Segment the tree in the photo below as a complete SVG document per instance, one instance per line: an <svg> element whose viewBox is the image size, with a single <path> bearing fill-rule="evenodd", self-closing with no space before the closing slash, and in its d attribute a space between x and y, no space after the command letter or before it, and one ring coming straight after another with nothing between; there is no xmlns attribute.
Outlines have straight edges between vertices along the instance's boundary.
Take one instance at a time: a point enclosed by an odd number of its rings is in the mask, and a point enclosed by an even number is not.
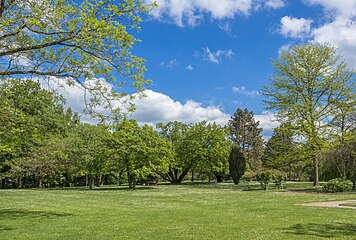
<svg viewBox="0 0 356 240"><path fill-rule="evenodd" d="M329 148L321 152L319 155L319 157L323 162L322 169L327 174L332 176L328 178L335 178L339 177L343 179L350 179L353 183L353 189L356 190L356 128L350 131L335 139L331 144Z"/></svg>
<svg viewBox="0 0 356 240"><path fill-rule="evenodd" d="M238 184L240 180L240 178L244 175L246 168L246 160L244 155L239 146L234 145L231 150L229 158L229 169L230 175L232 178L235 184Z"/></svg>
<svg viewBox="0 0 356 240"><path fill-rule="evenodd" d="M38 147L42 146L47 139L56 135L61 136L65 136L68 132L71 126L76 124L79 120L77 115L73 113L70 109L64 111L64 99L60 96L52 92L42 89L38 83L28 80L8 80L0 83L0 105L1 103L0 114L0 179L2 179L2 187L7 187L12 167L15 159L18 164Z"/></svg>
<svg viewBox="0 0 356 240"><path fill-rule="evenodd" d="M100 184L101 177L108 172L109 164L109 159L111 155L111 152L109 147L109 143L111 139L111 134L108 130L106 126L102 125L81 124L76 127L72 131L68 138L68 156L73 162L76 169L77 174L88 177L88 184L90 189L92 189L93 185L99 186Z"/></svg>
<svg viewBox="0 0 356 240"><path fill-rule="evenodd" d="M278 59L273 63L274 69L274 75L271 83L263 88L262 93L266 98L265 102L268 110L275 110L277 113L277 118L282 122L290 122L293 126L297 134L303 137L308 146L313 164L313 169L314 186L319 185L319 165L317 154L323 147L328 132L330 132L330 121L338 114L338 110L344 103L349 104L355 101L355 83L352 79L353 75L352 71L348 69L346 63L342 61L336 52L336 48L326 44L311 43L307 45L295 46L291 50L281 53Z"/></svg>
<svg viewBox="0 0 356 240"><path fill-rule="evenodd" d="M170 122L165 125L161 123L156 126L160 129L161 136L165 137L171 144L172 150L174 154L170 160L168 170L167 172L159 172L160 176L164 179L173 183L181 183L187 174L191 171L193 177L195 171L203 172L209 175L213 174L219 178L223 173L227 165L227 159L229 147L230 145L227 136L226 129L214 123L208 123L205 121L193 124L184 124L180 122Z"/></svg>
<svg viewBox="0 0 356 240"><path fill-rule="evenodd" d="M204 121L193 125L191 131L189 131L188 135L191 136L191 140L188 144L188 148L192 148L190 150L195 156L195 162L191 170L193 178L195 170L196 171L207 174L210 181L211 176L215 177L217 182L222 182L224 178L228 171L228 157L231 144L231 141L228 140L228 133L226 127L222 127L214 123L208 123ZM195 149L191 147L195 145Z"/></svg>
<svg viewBox="0 0 356 240"><path fill-rule="evenodd" d="M97 104L103 97L107 100L118 99L125 100L124 93L107 92L108 90L100 79L114 82L120 87L126 82L131 81L133 87L139 92L143 90L143 86L150 81L145 80L143 75L145 71L144 60L133 55L130 50L134 44L139 41L130 32L134 30L138 30L142 15L147 13L154 5L144 5L141 0L122 0L118 1L110 0L100 1L84 0L79 2L64 0L25 1L19 0L0 0L0 42L1 47L0 56L2 60L0 64L0 76L11 77L21 77L29 78L33 76L60 78L70 86L76 83L93 93L92 104ZM92 106L88 104L90 112Z"/></svg>
<svg viewBox="0 0 356 240"><path fill-rule="evenodd" d="M135 120L128 120L126 119L121 122L117 123L114 130L112 147L114 150L114 156L117 162L115 163L127 172L129 188L134 189L138 179L145 179L156 172L167 172L167 161L171 156L171 147L167 141L159 136L159 134L150 127L146 125L140 128Z"/></svg>
<svg viewBox="0 0 356 240"><path fill-rule="evenodd" d="M168 181L172 183L181 183L186 175L190 170L192 166L192 159L189 158L185 152L189 146L183 144L188 143L185 140L187 132L190 126L186 124L180 122L174 121L176 122L170 122L165 125L162 123L157 124L157 127L160 131L160 135L166 139L170 143L173 154L170 160L169 159L169 164L168 171L164 172L157 172L163 179Z"/></svg>
<svg viewBox="0 0 356 240"><path fill-rule="evenodd" d="M262 158L263 166L268 169L277 169L287 173L289 178L299 178L302 173L305 166L305 158L303 148L300 143L296 142L295 143L294 134L292 127L289 123L283 123L282 125L274 129L273 133L270 139L267 141L264 153Z"/></svg>
<svg viewBox="0 0 356 240"><path fill-rule="evenodd" d="M229 121L228 126L230 133L231 138L234 143L241 148L241 150L245 155L248 164L250 169L254 171L258 169L261 165L261 159L263 152L263 140L261 135L262 129L258 127L260 122L255 122L253 112L246 109L243 110L239 107Z"/></svg>

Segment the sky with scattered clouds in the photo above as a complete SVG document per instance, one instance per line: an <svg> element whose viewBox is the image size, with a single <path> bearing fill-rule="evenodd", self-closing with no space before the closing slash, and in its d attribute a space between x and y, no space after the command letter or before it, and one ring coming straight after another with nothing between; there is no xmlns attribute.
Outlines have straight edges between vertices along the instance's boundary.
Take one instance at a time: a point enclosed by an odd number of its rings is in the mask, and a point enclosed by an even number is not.
<svg viewBox="0 0 356 240"><path fill-rule="evenodd" d="M328 42L335 45L350 67L356 69L356 0L156 0L158 7L148 16L144 17L141 31L134 35L142 41L134 46L133 53L146 59L147 75L153 82L146 91L147 98L136 100L136 111L132 116L140 123L152 124L171 121L194 122L205 120L225 124L238 107L252 110L264 130L263 134L267 138L279 123L272 122L273 114L266 111L260 91L262 86L266 85L273 74L271 62L278 57L279 53L288 49L294 45L315 41L322 43ZM78 111L79 99L67 100ZM144 0L146 4L152 0Z"/></svg>

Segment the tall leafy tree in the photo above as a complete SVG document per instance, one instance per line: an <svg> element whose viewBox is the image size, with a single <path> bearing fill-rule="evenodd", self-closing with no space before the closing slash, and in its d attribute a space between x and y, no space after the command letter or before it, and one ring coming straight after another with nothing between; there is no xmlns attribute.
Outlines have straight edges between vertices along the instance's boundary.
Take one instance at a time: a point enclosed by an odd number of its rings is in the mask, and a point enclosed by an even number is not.
<svg viewBox="0 0 356 240"><path fill-rule="evenodd" d="M186 175L190 170L192 166L192 158L188 157L186 152L187 148L186 149L187 143L186 138L187 132L190 127L189 125L180 122L174 121L176 122L170 122L166 124L161 123L157 124L157 128L158 128L162 137L166 138L168 142L170 142L173 154L170 160L169 159L169 164L168 171L164 172L158 172L162 178L173 183L181 183Z"/></svg>
<svg viewBox="0 0 356 240"><path fill-rule="evenodd" d="M109 147L109 143L111 139L111 134L108 130L106 126L102 125L93 125L85 123L86 124L81 124L74 128L68 138L68 156L71 160L75 166L77 174L80 176L86 176L88 179L88 184L91 190L95 183L98 187L100 184L100 178L108 172L109 164L109 160L111 152Z"/></svg>
<svg viewBox="0 0 356 240"><path fill-rule="evenodd" d="M78 117L69 110L63 110L64 99L56 94L42 89L38 83L28 80L7 80L0 83L0 102L2 106L0 110L0 176L4 188L6 185L6 179L9 175L14 160L17 159L17 163L24 158L36 148L42 145L44 141L54 135L64 136L68 131L71 125L78 121Z"/></svg>
<svg viewBox="0 0 356 240"><path fill-rule="evenodd" d="M134 189L138 179L145 179L150 175L155 174L155 172L165 172L167 168L167 159L169 159L171 154L171 148L169 144L165 139L160 137L159 134L150 127L146 125L140 128L135 120L130 120L124 119L123 121L116 124L113 135L113 141L112 145L114 157L118 166L126 170L128 178L129 188Z"/></svg>
<svg viewBox="0 0 356 240"><path fill-rule="evenodd" d="M222 182L224 177L228 171L228 156L230 148L231 143L228 139L228 132L226 127L222 127L214 123L208 123L204 121L193 125L191 131L187 134L192 137L190 142L189 140L187 148L191 148L190 150L195 157L195 162L191 170L193 177L194 170L208 174L210 180L211 176L216 178L217 182ZM191 147L195 145L195 149Z"/></svg>
<svg viewBox="0 0 356 240"><path fill-rule="evenodd" d="M120 86L129 81L132 87L140 92L148 81L144 79L144 59L132 55L131 49L139 40L134 37L134 30L138 30L141 20L141 16L147 13L152 6L143 4L141 0L102 0L98 1L86 0L79 1L59 0L26 1L20 0L0 0L0 41L1 45L0 56L2 60L0 64L0 76L11 77L24 77L28 78L33 76L62 78L65 83L71 85L78 83L87 90L92 90L96 96L92 99L92 104L96 105L102 96L108 100L114 98L124 100L125 93L108 92L100 80L96 81L84 82L88 79L98 79L103 78Z"/></svg>
<svg viewBox="0 0 356 240"><path fill-rule="evenodd" d="M264 143L261 135L262 131L262 128L259 128L259 121L256 122L252 111L248 111L248 109L244 109L238 108L234 114L229 121L228 126L230 132L231 138L234 143L241 148L241 150L245 155L248 165L251 170L257 170L261 165L261 159L263 152Z"/></svg>
<svg viewBox="0 0 356 240"><path fill-rule="evenodd" d="M283 52L273 64L274 68L274 75L272 80L269 85L264 87L262 92L266 99L267 109L276 111L278 119L282 122L290 122L293 126L298 134L304 138L308 146L314 169L314 185L319 185L319 162L316 154L323 148L327 134L330 129L330 120L334 119L339 112L339 108L344 104L349 104L355 101L355 84L352 71L348 69L346 63L337 55L336 48L327 44L322 44L313 43L306 45L295 46L291 50Z"/></svg>
<svg viewBox="0 0 356 240"><path fill-rule="evenodd" d="M227 139L226 129L214 123L208 123L205 121L193 124L184 124L180 122L170 122L165 125L161 123L156 126L160 129L161 135L165 137L171 144L172 150L174 154L170 160L168 170L167 172L159 172L160 176L164 179L173 183L181 183L190 171L198 171L216 175L219 179L224 172L227 166L227 158L229 151L229 142Z"/></svg>

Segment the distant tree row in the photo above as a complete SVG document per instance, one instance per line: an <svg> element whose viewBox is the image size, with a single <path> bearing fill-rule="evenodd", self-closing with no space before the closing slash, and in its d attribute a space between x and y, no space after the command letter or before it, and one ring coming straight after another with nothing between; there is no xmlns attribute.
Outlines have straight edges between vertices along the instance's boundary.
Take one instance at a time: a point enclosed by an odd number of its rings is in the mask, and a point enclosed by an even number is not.
<svg viewBox="0 0 356 240"><path fill-rule="evenodd" d="M190 172L194 180L194 172L218 179L222 182L228 168L227 159L231 146L226 128L213 123L201 122L194 124L185 124L178 122L170 122L166 124L158 124L157 131L147 125L139 126L135 120L125 120L107 125L93 125L81 122L77 114L68 109L64 109L64 99L52 92L47 91L41 88L40 84L29 80L10 80L0 83L0 101L2 105L0 117L0 175L2 188L72 186L77 185L98 186L102 184L127 182L130 188L134 188L137 182L142 182L149 178L157 178L174 183L181 183Z"/></svg>

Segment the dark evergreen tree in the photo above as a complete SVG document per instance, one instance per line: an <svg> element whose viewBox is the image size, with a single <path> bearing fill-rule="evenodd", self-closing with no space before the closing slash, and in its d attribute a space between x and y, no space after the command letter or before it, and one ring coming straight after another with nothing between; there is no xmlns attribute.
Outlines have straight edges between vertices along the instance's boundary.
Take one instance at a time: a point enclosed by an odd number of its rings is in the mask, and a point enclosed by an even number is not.
<svg viewBox="0 0 356 240"><path fill-rule="evenodd" d="M248 111L248 109L244 109L238 108L232 117L228 124L232 141L241 148L241 150L245 155L248 164L251 170L256 170L262 166L261 158L263 154L264 144L262 136L261 137L262 128L259 128L259 121L255 122L254 116L252 111Z"/></svg>
<svg viewBox="0 0 356 240"><path fill-rule="evenodd" d="M288 177L293 178L298 178L302 174L306 164L306 162L303 145L300 143L296 143L293 138L294 136L293 130L291 124L285 123L275 129L270 139L267 141L263 157L262 156L263 167L271 169L277 169L282 171L288 173Z"/></svg>
<svg viewBox="0 0 356 240"><path fill-rule="evenodd" d="M229 167L230 175L232 178L235 184L238 184L240 179L243 175L245 173L246 167L246 159L240 147L235 145L234 145L231 150L229 158Z"/></svg>

